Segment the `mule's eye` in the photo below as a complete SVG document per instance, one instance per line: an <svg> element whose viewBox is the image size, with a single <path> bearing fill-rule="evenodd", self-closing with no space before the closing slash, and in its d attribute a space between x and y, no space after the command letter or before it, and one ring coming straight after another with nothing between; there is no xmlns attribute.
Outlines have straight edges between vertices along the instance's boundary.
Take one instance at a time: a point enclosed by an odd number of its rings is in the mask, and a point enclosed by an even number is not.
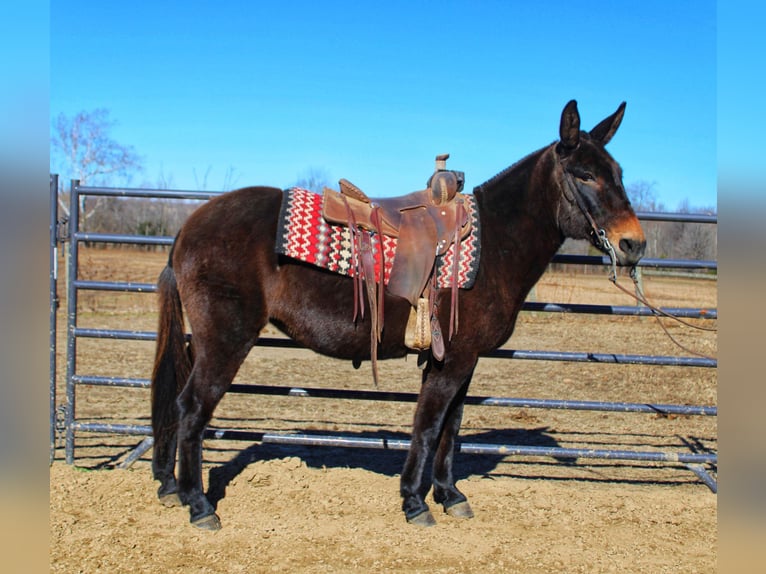
<svg viewBox="0 0 766 574"><path fill-rule="evenodd" d="M593 173L585 169L576 167L569 170L571 175L582 182L587 183L594 182L595 180Z"/></svg>

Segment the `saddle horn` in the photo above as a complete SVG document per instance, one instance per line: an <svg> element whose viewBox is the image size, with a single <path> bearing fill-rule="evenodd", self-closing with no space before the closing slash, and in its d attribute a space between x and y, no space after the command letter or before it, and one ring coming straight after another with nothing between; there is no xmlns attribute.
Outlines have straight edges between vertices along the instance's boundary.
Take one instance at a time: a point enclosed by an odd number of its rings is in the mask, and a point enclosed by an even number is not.
<svg viewBox="0 0 766 574"><path fill-rule="evenodd" d="M435 171L429 179L426 185L431 191L432 200L434 205L444 205L450 201L463 189L464 181L464 176L463 172L451 170L447 170L445 161L449 158L449 154L441 154L436 156L435 163Z"/></svg>

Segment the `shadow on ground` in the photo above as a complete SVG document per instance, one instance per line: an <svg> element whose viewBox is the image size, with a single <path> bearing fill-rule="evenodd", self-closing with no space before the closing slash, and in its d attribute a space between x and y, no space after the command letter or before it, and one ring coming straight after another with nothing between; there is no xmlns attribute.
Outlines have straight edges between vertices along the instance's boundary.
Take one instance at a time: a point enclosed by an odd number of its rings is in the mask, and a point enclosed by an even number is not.
<svg viewBox="0 0 766 574"><path fill-rule="evenodd" d="M213 505L225 497L226 486L251 463L258 461L298 457L310 468L361 468L381 475L396 476L401 473L407 454L406 450L336 447L326 447L318 448L314 446L257 443L239 452L231 460L211 469L209 473L209 488L207 496ZM548 434L548 428L516 430L512 429L494 430L463 437L462 442L496 445L500 444L526 446L555 447L559 446L556 440ZM501 454L477 456L458 452L453 467L455 479L461 480L473 475L485 476L491 473L506 456ZM344 439L374 439L392 442L410 439L409 433L375 432L344 433ZM560 463L573 463L572 459L561 459ZM424 483L430 483L430 474L425 477ZM430 470L430 460L426 467ZM325 434L317 431L317 435ZM307 432L301 434L312 435Z"/></svg>

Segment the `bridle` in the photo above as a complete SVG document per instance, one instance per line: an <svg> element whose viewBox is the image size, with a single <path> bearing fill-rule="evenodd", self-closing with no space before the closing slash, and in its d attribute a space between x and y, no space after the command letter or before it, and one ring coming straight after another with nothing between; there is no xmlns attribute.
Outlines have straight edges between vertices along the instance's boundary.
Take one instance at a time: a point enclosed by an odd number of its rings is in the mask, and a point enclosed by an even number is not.
<svg viewBox="0 0 766 574"><path fill-rule="evenodd" d="M629 274L634 284L635 293L631 293L628 289L618 283L617 258L615 250L608 238L605 230L597 225L595 219L586 205L581 193L573 179L573 175L562 166L564 177L563 196L571 204L575 203L591 227L590 233L591 243L609 256L611 265L608 278L617 288L651 310L658 323L672 342L687 352L700 357L711 359L713 358L690 349L676 340L660 320L660 316L670 318L688 327L704 331L717 332L716 328L701 327L688 322L657 307L649 302L644 294L639 281L636 265L631 266Z"/></svg>
<svg viewBox="0 0 766 574"><path fill-rule="evenodd" d="M613 262L614 272L616 276L616 255L613 247L609 241L605 230L598 226L593 216L588 208L585 204L582 194L573 180L573 176L562 166L564 177L563 195L570 204L575 203L588 222L591 228L590 234L592 242L594 246L610 255Z"/></svg>

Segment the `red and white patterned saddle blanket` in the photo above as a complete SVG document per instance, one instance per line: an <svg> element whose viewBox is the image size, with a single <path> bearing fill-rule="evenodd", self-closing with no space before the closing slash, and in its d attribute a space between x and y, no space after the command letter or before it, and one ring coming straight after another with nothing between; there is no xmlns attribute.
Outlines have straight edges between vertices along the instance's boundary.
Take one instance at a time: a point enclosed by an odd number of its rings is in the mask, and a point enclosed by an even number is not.
<svg viewBox="0 0 766 574"><path fill-rule="evenodd" d="M284 191L278 224L276 243L277 253L341 274L353 277L356 270L352 262L352 239L350 231L347 227L328 223L322 216L323 196L302 188L292 188ZM460 244L458 287L467 289L473 286L478 270L480 251L480 225L474 197L467 194L466 209L472 220L471 232ZM455 252L454 243L445 254L436 258L436 282L438 288L449 288ZM387 285L396 255L397 239L382 235L385 266L384 280ZM381 238L377 233L373 233L371 239L375 263L375 276L379 277Z"/></svg>

